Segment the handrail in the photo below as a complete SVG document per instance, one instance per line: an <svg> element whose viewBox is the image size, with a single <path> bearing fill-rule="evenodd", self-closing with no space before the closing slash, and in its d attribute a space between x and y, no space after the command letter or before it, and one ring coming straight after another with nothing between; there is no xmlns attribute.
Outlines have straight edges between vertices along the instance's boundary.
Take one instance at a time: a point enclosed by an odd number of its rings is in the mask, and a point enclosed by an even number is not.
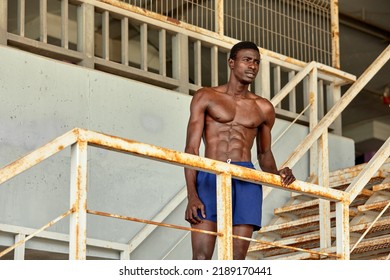
<svg viewBox="0 0 390 280"><path fill-rule="evenodd" d="M86 228L85 213L97 214L85 208L86 202L86 195L81 195L86 189L86 182L84 178L86 171L86 146L88 145L148 158L193 169L206 171L217 174L217 181L221 180L217 188L218 197L230 197L226 194L222 196L231 186L230 178L234 178L255 183L265 183L274 187L301 193L333 201L340 205L339 215L343 228L347 227L345 217L347 208L341 206L349 203L349 194L345 192L328 188L300 181L296 181L287 187L283 187L279 176L218 161L139 142L82 129L76 128L16 161L0 169L0 182L3 183L61 150L72 145L72 154L73 169L79 172L72 172L71 182L76 185L72 185L71 197L74 197L71 212L71 228L70 249L72 253L70 256L76 259L86 259L86 232L80 229ZM218 257L224 259L232 259L232 253L232 243L231 224L226 219L223 223L218 223L218 238L221 239L218 246ZM218 215L223 217L228 216L230 201L221 200L218 204ZM338 248L338 257L344 259L349 257L348 246ZM345 230L340 230L337 235L338 239L347 238Z"/></svg>
<svg viewBox="0 0 390 280"><path fill-rule="evenodd" d="M341 98L330 110L325 116L312 131L304 140L295 150L291 156L281 165L283 166L294 166L296 163L302 156L313 144L323 133L340 114L353 99L379 70L383 67L386 62L390 59L390 44L375 60L364 72L358 79L346 92Z"/></svg>

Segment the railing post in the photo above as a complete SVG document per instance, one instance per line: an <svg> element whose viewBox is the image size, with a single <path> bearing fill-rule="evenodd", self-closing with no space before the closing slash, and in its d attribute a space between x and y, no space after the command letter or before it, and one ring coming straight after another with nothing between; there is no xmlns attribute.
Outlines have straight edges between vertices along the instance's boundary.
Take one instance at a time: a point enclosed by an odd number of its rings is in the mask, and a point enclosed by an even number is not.
<svg viewBox="0 0 390 280"><path fill-rule="evenodd" d="M320 248L325 249L331 247L331 238L330 205L330 200L319 199L320 233ZM319 163L320 167L319 170L319 180L318 184L326 188L329 188L329 160L328 153L329 155L328 146L328 133L326 130L322 135L320 139L319 152Z"/></svg>
<svg viewBox="0 0 390 280"><path fill-rule="evenodd" d="M8 10L7 5L8 0L0 0L0 45L7 45L7 32L8 26L7 28Z"/></svg>
<svg viewBox="0 0 390 280"><path fill-rule="evenodd" d="M217 218L218 216L217 228L219 233L223 235L218 237L218 259L227 260L233 260L233 249L232 226L232 192L231 190L232 178L230 174L223 173L216 175L217 179Z"/></svg>
<svg viewBox="0 0 390 280"><path fill-rule="evenodd" d="M94 6L86 3L82 3L77 9L78 35L77 41L78 51L82 52L84 56L83 60L80 63L83 67L94 68Z"/></svg>
<svg viewBox="0 0 390 280"><path fill-rule="evenodd" d="M336 203L336 242L337 252L339 259L346 260L350 259L350 248L349 221L349 202L341 201Z"/></svg>
<svg viewBox="0 0 390 280"><path fill-rule="evenodd" d="M317 69L315 66L309 74L309 101L311 105L310 107L309 120L309 124L310 132L317 126L318 122L318 94L317 89L318 91L317 74ZM318 175L318 143L315 141L310 149L310 177Z"/></svg>
<svg viewBox="0 0 390 280"><path fill-rule="evenodd" d="M214 86L218 86L218 76L219 72L218 65L218 48L217 46L213 46L210 50L211 54L211 85Z"/></svg>
<svg viewBox="0 0 390 280"><path fill-rule="evenodd" d="M215 3L215 28L216 28L215 32L222 36L224 35L224 0L216 0Z"/></svg>
<svg viewBox="0 0 390 280"><path fill-rule="evenodd" d="M61 0L61 46L66 49L70 48L69 47L69 1L67 0Z"/></svg>
<svg viewBox="0 0 390 280"><path fill-rule="evenodd" d="M48 15L47 4L47 0L40 0L39 6L40 16L40 41L46 43L47 43L48 32L47 13Z"/></svg>
<svg viewBox="0 0 390 280"><path fill-rule="evenodd" d="M331 0L330 6L331 14L331 26L332 46L332 67L339 69L340 69L340 61L339 32L339 18L338 14L339 14L338 0Z"/></svg>
<svg viewBox="0 0 390 280"><path fill-rule="evenodd" d="M333 83L327 87L327 108L331 108L340 100L341 96L341 86L334 83ZM342 133L342 120L341 113L335 120L332 125L333 130L333 134L340 135L341 137Z"/></svg>
<svg viewBox="0 0 390 280"><path fill-rule="evenodd" d="M189 93L189 82L188 84L189 71L188 62L189 64L188 43L188 36L181 34L177 34L173 38L172 52L173 56L173 77L179 81L179 86L177 90L182 93L187 94Z"/></svg>
<svg viewBox="0 0 390 280"><path fill-rule="evenodd" d="M25 0L17 0L17 34L22 37L26 36L25 35L25 14L26 16Z"/></svg>
<svg viewBox="0 0 390 280"><path fill-rule="evenodd" d="M14 249L14 260L24 260L25 258L25 242ZM20 233L15 236L15 244L26 238L26 235L22 233Z"/></svg>
<svg viewBox="0 0 390 280"><path fill-rule="evenodd" d="M86 259L86 220L87 212L86 214L87 194L87 141L79 141L71 146L71 171L70 206L74 210L70 216L69 259L74 260L82 260Z"/></svg>
<svg viewBox="0 0 390 280"><path fill-rule="evenodd" d="M271 94L270 75L270 61L265 58L261 58L260 65L260 75L257 76L261 78L259 87L255 86L256 94L258 94L263 97L269 100L271 100ZM258 88L261 90L257 91L257 89Z"/></svg>

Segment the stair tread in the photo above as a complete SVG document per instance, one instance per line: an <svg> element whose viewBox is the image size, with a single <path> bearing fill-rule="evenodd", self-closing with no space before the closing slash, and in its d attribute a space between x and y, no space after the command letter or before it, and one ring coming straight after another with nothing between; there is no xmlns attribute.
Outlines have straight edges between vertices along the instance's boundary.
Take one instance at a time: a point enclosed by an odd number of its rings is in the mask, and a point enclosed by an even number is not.
<svg viewBox="0 0 390 280"><path fill-rule="evenodd" d="M267 226L262 227L258 232L260 234L262 233L274 231L281 230L293 227L296 227L308 224L314 223L318 224L320 215L314 215L312 216L306 217L295 220ZM333 218L335 217L335 213L331 211L330 217Z"/></svg>
<svg viewBox="0 0 390 280"><path fill-rule="evenodd" d="M375 185L372 187L373 191L377 191L386 190L390 191L390 182L386 182L388 183L383 183Z"/></svg>
<svg viewBox="0 0 390 280"><path fill-rule="evenodd" d="M300 218L307 216L315 215L319 213L319 203L320 199L314 199L312 200L306 201L290 205L280 207L274 209L274 214L277 215L290 214L298 216ZM368 197L367 192L363 191L364 194L358 196L353 202L350 206L350 216L355 216L357 212L356 206L360 205L366 202ZM334 202L330 202L332 212L335 208ZM371 193L371 191L367 190Z"/></svg>
<svg viewBox="0 0 390 280"><path fill-rule="evenodd" d="M387 236L383 236L367 239L368 240L363 240L360 242L352 253L352 254L356 254L369 251L377 250L385 248L390 248L390 235L385 235Z"/></svg>
<svg viewBox="0 0 390 280"><path fill-rule="evenodd" d="M370 230L371 233L375 231L382 231L390 229L390 217L386 217L377 221L372 227ZM351 233L352 232L362 233L368 228L371 226L372 222L368 222L359 224L355 225L349 227Z"/></svg>
<svg viewBox="0 0 390 280"><path fill-rule="evenodd" d="M386 205L390 203L390 199L386 199L388 200L377 201L372 203L364 204L366 205L361 205L357 207L358 211L361 212L373 210L381 211L382 209L386 207ZM390 210L390 208L387 209Z"/></svg>
<svg viewBox="0 0 390 280"><path fill-rule="evenodd" d="M300 234L300 235L288 237L273 242L280 244L281 245L286 245L291 246L292 244L301 243L306 241L317 240L320 238L320 234L318 230L316 232ZM252 245L251 245L247 252L249 252L263 250L274 247L273 245L261 243L256 243Z"/></svg>

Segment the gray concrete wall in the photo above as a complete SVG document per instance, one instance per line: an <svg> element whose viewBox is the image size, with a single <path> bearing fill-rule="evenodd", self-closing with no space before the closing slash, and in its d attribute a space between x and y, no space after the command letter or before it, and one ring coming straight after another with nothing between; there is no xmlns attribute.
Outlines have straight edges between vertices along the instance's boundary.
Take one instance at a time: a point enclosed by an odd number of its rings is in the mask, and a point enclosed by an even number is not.
<svg viewBox="0 0 390 280"><path fill-rule="evenodd" d="M0 46L0 168L75 127L80 127L181 151L184 147L186 128L189 111L190 96L127 79L65 63L55 61L18 50ZM89 147L88 209L108 212L150 220L185 184L182 168L158 162ZM51 158L0 186L0 223L37 228L66 211L69 207L70 161L70 149L66 149ZM191 258L190 241L185 231L159 228L130 255L134 259L187 259ZM98 217L88 215L88 237L123 243L127 243L142 228L143 224ZM354 161L353 143L350 139L331 135L329 146L332 170L353 165ZM273 148L278 165L282 162L302 140L308 131L306 127L295 125ZM276 190L264 203L264 222L270 221L273 209L288 199L289 193ZM164 222L187 226L184 219L185 200ZM305 180L308 174L307 157L293 168L299 180ZM48 230L68 234L68 218ZM276 138L289 123L278 119L272 134ZM174 250L170 252L180 238L185 238ZM255 162L255 150L253 156Z"/></svg>

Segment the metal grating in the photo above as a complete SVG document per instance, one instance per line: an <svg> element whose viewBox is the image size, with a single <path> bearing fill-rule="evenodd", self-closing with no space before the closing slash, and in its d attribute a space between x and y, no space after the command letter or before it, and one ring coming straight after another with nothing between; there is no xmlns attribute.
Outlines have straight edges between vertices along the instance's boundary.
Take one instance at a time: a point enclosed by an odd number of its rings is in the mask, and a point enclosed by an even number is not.
<svg viewBox="0 0 390 280"><path fill-rule="evenodd" d="M193 0L121 0L127 3L168 17L174 19L188 23L208 30L215 31L215 0L205 0L201 1Z"/></svg>
<svg viewBox="0 0 390 280"><path fill-rule="evenodd" d="M255 42L258 46L305 62L314 61L329 65L332 61L330 0L223 0L224 30L224 35L240 40L247 40ZM201 1L193 0L123 0L121 1L165 16L216 32L216 4L219 0L205 0Z"/></svg>

